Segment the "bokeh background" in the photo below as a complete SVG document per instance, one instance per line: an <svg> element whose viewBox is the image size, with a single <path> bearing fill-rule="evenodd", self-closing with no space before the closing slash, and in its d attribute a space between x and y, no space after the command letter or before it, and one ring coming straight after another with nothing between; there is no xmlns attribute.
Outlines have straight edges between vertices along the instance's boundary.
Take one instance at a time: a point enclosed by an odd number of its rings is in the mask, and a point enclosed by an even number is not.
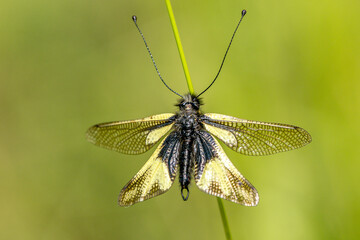
<svg viewBox="0 0 360 240"><path fill-rule="evenodd" d="M175 111L176 96L166 89L159 80L141 39L131 20L131 15L136 14L162 74L170 86L181 93L187 93L187 88L164 1L34 0L15 0L0 2L0 239L225 239L216 198L205 194L192 184L189 202L183 202L177 182L167 194L128 208L117 207L117 196L121 189L143 165L153 150L141 155L128 156L96 147L85 140L85 132L88 127L99 122L135 119L155 114ZM235 165L260 193L260 204L256 207L245 207L224 201L232 234L235 239L360 239L360 190L359 186L360 102L360 2L356 0L289 1L279 0L208 1L172 0L173 6L194 86L197 92L205 88L215 76L232 33L244 7L248 12L235 39L218 82L203 96L205 112L215 112L252 120L288 123L303 127L312 134L313 143L301 149L272 156L256 157L244 156L225 149Z"/></svg>

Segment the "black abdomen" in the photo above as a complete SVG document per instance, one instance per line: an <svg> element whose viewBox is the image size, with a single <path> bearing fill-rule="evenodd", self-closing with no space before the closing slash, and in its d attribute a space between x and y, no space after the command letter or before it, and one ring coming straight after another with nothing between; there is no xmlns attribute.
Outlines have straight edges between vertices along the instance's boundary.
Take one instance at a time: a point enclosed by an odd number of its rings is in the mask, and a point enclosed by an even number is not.
<svg viewBox="0 0 360 240"><path fill-rule="evenodd" d="M179 161L179 180L181 188L181 192L183 200L186 201L189 196L189 191L188 186L191 180L191 173L193 165L192 160L192 148L195 131L195 122L193 116L189 115L186 115L182 122L181 136L182 134L181 151ZM184 188L188 192L184 193Z"/></svg>
<svg viewBox="0 0 360 240"><path fill-rule="evenodd" d="M194 104L191 102L185 102L180 105L181 112L179 114L177 124L177 130L180 132L181 146L179 158L179 180L181 188L181 194L184 201L188 199L189 195L189 191L188 187L190 183L192 174L192 170L194 166L193 146L194 140L201 126L198 123L198 112L194 108ZM183 191L186 190L186 192Z"/></svg>
<svg viewBox="0 0 360 240"><path fill-rule="evenodd" d="M180 156L179 167L179 179L181 188L181 192L184 202L188 199L189 194L188 185L190 184L191 178L191 153L192 139L190 136L189 138L185 138L182 143ZM185 197L184 190L186 188L187 192Z"/></svg>

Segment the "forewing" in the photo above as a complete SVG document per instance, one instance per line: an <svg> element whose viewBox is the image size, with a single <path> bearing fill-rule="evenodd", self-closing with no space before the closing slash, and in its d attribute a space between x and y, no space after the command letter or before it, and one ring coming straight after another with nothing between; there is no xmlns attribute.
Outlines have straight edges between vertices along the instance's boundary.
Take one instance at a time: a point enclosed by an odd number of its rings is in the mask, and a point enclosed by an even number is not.
<svg viewBox="0 0 360 240"><path fill-rule="evenodd" d="M119 196L118 202L120 206L129 206L134 204L151 198L159 195L167 191L172 185L176 175L179 152L180 141L177 139L176 133L172 133L162 141L150 158L137 174L133 178L122 190Z"/></svg>
<svg viewBox="0 0 360 240"><path fill-rule="evenodd" d="M256 190L249 181L247 181L235 167L228 158L219 143L207 132L200 132L200 133L196 140L194 145L195 159L195 181L197 186L203 191L207 193L233 202L247 206L257 206L259 199L258 194Z"/></svg>
<svg viewBox="0 0 360 240"><path fill-rule="evenodd" d="M88 140L96 145L112 150L127 154L140 154L150 149L155 144L170 130L174 123L174 114L158 114L160 115L155 115L145 118L137 120L112 122L99 124L93 126L88 129L86 135Z"/></svg>
<svg viewBox="0 0 360 240"><path fill-rule="evenodd" d="M208 114L204 114L202 121L206 130L217 137L229 147L238 152L247 155L267 155L299 148L311 142L311 137L309 133L302 128L286 124L269 123L256 121L251 121L214 113L210 113Z"/></svg>

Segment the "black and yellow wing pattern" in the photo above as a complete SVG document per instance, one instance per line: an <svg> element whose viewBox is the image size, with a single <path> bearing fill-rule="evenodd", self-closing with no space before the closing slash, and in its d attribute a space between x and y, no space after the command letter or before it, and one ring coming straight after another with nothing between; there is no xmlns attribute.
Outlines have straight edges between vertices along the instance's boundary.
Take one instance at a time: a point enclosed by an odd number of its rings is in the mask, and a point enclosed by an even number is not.
<svg viewBox="0 0 360 240"><path fill-rule="evenodd" d="M174 123L174 114L166 113L155 115L141 119L128 121L121 121L97 124L89 128L86 134L88 141L89 141L96 145L112 150L127 154L139 154L147 151L163 137L172 127Z"/></svg>
<svg viewBox="0 0 360 240"><path fill-rule="evenodd" d="M286 124L269 123L256 121L251 121L214 113L208 113L203 115L202 121L206 130L221 140L222 142L235 151L247 155L267 155L299 148L311 142L311 137L309 133L302 128Z"/></svg>
<svg viewBox="0 0 360 240"><path fill-rule="evenodd" d="M121 191L119 197L118 202L120 206L130 206L138 202L144 201L146 200L164 193L172 186L176 175L180 142L177 133L170 133L159 145L150 158L140 170Z"/></svg>
<svg viewBox="0 0 360 240"><path fill-rule="evenodd" d="M195 181L198 188L206 193L240 204L247 206L256 206L260 200L256 190L249 181L244 178L231 162L220 145L217 140L205 131L200 131L195 141L194 149L195 155Z"/></svg>

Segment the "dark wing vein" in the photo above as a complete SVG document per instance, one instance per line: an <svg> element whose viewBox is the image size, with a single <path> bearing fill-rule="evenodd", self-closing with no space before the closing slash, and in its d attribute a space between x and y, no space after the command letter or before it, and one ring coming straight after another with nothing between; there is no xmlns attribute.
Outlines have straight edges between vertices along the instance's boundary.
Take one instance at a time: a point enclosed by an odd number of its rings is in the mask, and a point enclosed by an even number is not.
<svg viewBox="0 0 360 240"><path fill-rule="evenodd" d="M158 115L154 115L143 119L128 121L124 121L104 123L95 125L89 128L86 134L88 140L96 145L112 150L127 154L139 154L148 150L162 138L171 128L174 122L173 114L160 114Z"/></svg>
<svg viewBox="0 0 360 240"><path fill-rule="evenodd" d="M311 135L302 128L286 124L270 123L240 119L234 117L218 114L210 113L204 115L201 121L203 122L206 130L217 137L229 147L238 152L247 155L267 155L299 148L311 142Z"/></svg>

